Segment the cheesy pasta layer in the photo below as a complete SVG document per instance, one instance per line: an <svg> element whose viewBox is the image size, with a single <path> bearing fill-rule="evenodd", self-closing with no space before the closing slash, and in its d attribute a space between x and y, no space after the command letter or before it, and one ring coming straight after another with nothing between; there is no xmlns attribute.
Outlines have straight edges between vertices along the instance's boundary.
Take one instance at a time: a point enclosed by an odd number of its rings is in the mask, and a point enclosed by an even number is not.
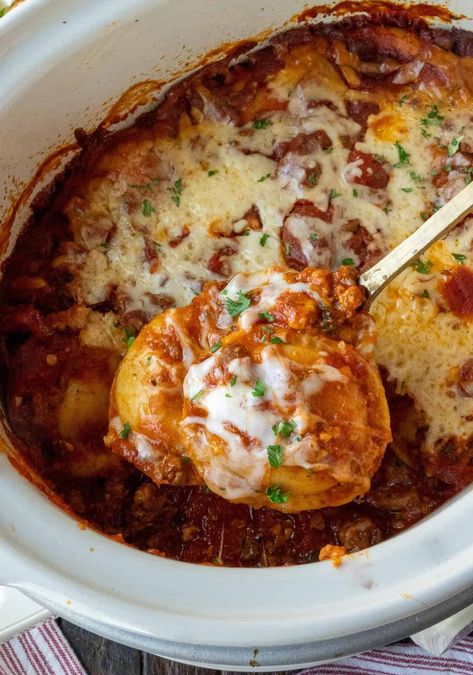
<svg viewBox="0 0 473 675"><path fill-rule="evenodd" d="M473 218L466 219L387 288L371 308L379 332L374 358L384 374L391 412L393 441L367 495L357 504L290 516L221 502L199 485L158 487L104 446L109 388L119 362L144 325L165 310L188 304L207 282L265 269L352 266L363 272L471 181L473 173L473 39L468 33L435 29L394 7L386 13L291 29L245 55L212 63L171 88L157 107L118 133L76 134L84 149L50 191L42 196L5 266L1 290L9 418L26 458L67 506L102 529L140 547L182 559L246 565L267 565L307 561L328 543L357 551L411 524L471 481L473 439Z"/></svg>

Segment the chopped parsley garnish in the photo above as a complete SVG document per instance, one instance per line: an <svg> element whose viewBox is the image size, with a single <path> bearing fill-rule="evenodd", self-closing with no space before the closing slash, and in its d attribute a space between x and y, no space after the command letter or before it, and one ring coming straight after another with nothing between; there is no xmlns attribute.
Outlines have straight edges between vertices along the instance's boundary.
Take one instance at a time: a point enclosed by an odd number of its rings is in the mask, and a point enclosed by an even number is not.
<svg viewBox="0 0 473 675"><path fill-rule="evenodd" d="M316 186L318 183L318 178L316 173L308 173L306 179L310 186Z"/></svg>
<svg viewBox="0 0 473 675"><path fill-rule="evenodd" d="M288 438L292 434L296 427L296 423L291 420L282 420L276 424L272 426L272 430L275 436L280 436L283 438Z"/></svg>
<svg viewBox="0 0 473 675"><path fill-rule="evenodd" d="M269 178L271 177L271 173L269 173L259 178L257 182L263 182Z"/></svg>
<svg viewBox="0 0 473 675"><path fill-rule="evenodd" d="M333 188L332 188L330 192L330 199L332 200L342 195L340 194L342 193L337 192L337 190Z"/></svg>
<svg viewBox="0 0 473 675"><path fill-rule="evenodd" d="M466 259L466 255L458 253L452 253L452 257L462 264Z"/></svg>
<svg viewBox="0 0 473 675"><path fill-rule="evenodd" d="M342 265L351 266L355 265L355 263L353 259L351 258L346 258L342 260Z"/></svg>
<svg viewBox="0 0 473 675"><path fill-rule="evenodd" d="M182 463L187 464L191 461L190 457L187 455L183 455L185 454L181 455L181 459Z"/></svg>
<svg viewBox="0 0 473 675"><path fill-rule="evenodd" d="M268 233L264 233L260 238L259 242L262 247L264 247L265 246L267 241L270 236Z"/></svg>
<svg viewBox="0 0 473 675"><path fill-rule="evenodd" d="M450 172L454 169L453 168L451 164L447 164L442 167L442 171L449 173Z"/></svg>
<svg viewBox="0 0 473 675"><path fill-rule="evenodd" d="M242 233L243 236L249 236L251 232L251 229L248 227L244 229Z"/></svg>
<svg viewBox="0 0 473 675"><path fill-rule="evenodd" d="M254 129L264 129L273 124L274 123L270 120L266 118L262 118L254 121L252 125Z"/></svg>
<svg viewBox="0 0 473 675"><path fill-rule="evenodd" d="M6 14L7 8L0 8L0 18L4 16Z"/></svg>
<svg viewBox="0 0 473 675"><path fill-rule="evenodd" d="M425 260L419 259L418 259L415 264L415 269L418 273L423 274L428 274L430 271L432 266L432 262L429 260L423 261Z"/></svg>
<svg viewBox="0 0 473 675"><path fill-rule="evenodd" d="M411 193L413 190L413 188L406 188L405 187L401 188L402 191L406 193Z"/></svg>
<svg viewBox="0 0 473 675"><path fill-rule="evenodd" d="M421 125L426 126L440 126L444 120L444 116L439 113L439 109L437 104L432 104L434 105L429 106L430 110L427 113L426 117L420 120Z"/></svg>
<svg viewBox="0 0 473 675"><path fill-rule="evenodd" d="M358 190L357 189L353 189L352 191L352 195L354 198L358 198L359 194Z"/></svg>
<svg viewBox="0 0 473 675"><path fill-rule="evenodd" d="M210 347L210 351L211 353L215 353L217 351L222 347L222 343L220 339L217 343L215 343L211 346Z"/></svg>
<svg viewBox="0 0 473 675"><path fill-rule="evenodd" d="M150 181L151 182L140 184L128 184L128 187L134 189L138 189L149 190L160 182L160 179L155 178Z"/></svg>
<svg viewBox="0 0 473 675"><path fill-rule="evenodd" d="M277 336L272 336L270 339L270 343L275 344L283 344L284 342L282 339Z"/></svg>
<svg viewBox="0 0 473 675"><path fill-rule="evenodd" d="M422 128L421 131L422 136L427 139L430 139L432 135L424 128Z"/></svg>
<svg viewBox="0 0 473 675"><path fill-rule="evenodd" d="M410 177L412 181L416 183L423 182L424 182L425 179L414 171L410 171L409 174Z"/></svg>
<svg viewBox="0 0 473 675"><path fill-rule="evenodd" d="M428 290L426 289L424 289L422 293L422 297L427 298L427 299L430 298L430 294Z"/></svg>
<svg viewBox="0 0 473 675"><path fill-rule="evenodd" d="M271 467L275 468L279 468L282 466L283 450L282 445L269 445L267 448L268 461Z"/></svg>
<svg viewBox="0 0 473 675"><path fill-rule="evenodd" d="M195 395L191 397L191 401L195 401L202 397L204 393L204 389L200 389Z"/></svg>
<svg viewBox="0 0 473 675"><path fill-rule="evenodd" d="M261 318L265 319L269 322L274 322L275 318L273 314L269 312L260 312L259 315Z"/></svg>
<svg viewBox="0 0 473 675"><path fill-rule="evenodd" d="M409 98L410 95L409 94L405 94L399 98L398 102L399 106L403 106Z"/></svg>
<svg viewBox="0 0 473 675"><path fill-rule="evenodd" d="M404 148L398 140L394 144L396 148L398 153L399 161L393 165L396 169L410 164L410 155Z"/></svg>
<svg viewBox="0 0 473 675"><path fill-rule="evenodd" d="M148 199L143 200L142 208L142 212L145 217L147 217L151 216L151 212L157 212L151 203Z"/></svg>
<svg viewBox="0 0 473 675"><path fill-rule="evenodd" d="M124 423L122 428L119 434L120 438L125 440L128 439L129 435L131 432L131 427L129 422L128 421Z"/></svg>
<svg viewBox="0 0 473 675"><path fill-rule="evenodd" d="M465 136L460 136L458 137L454 137L450 142L448 146L448 157L451 157L456 154L464 137Z"/></svg>
<svg viewBox="0 0 473 675"><path fill-rule="evenodd" d="M209 170L208 172L208 176L211 177L217 174L218 172L218 170Z"/></svg>
<svg viewBox="0 0 473 675"><path fill-rule="evenodd" d="M312 232L311 234L310 232L309 239L312 243L313 242L317 241L318 237L318 234L316 232Z"/></svg>
<svg viewBox="0 0 473 675"><path fill-rule="evenodd" d="M104 241L100 243L100 247L104 249L104 250L108 250L110 247L110 242L106 241Z"/></svg>
<svg viewBox="0 0 473 675"><path fill-rule="evenodd" d="M387 216L392 210L392 208L387 204L386 204L383 209Z"/></svg>
<svg viewBox="0 0 473 675"><path fill-rule="evenodd" d="M251 394L255 397L261 397L265 395L266 388L264 383L261 380L257 379L255 383L254 388L251 392Z"/></svg>
<svg viewBox="0 0 473 675"><path fill-rule="evenodd" d="M465 182L467 185L471 183L472 181L473 167L468 168L465 175Z"/></svg>
<svg viewBox="0 0 473 675"><path fill-rule="evenodd" d="M234 386L236 384L237 380L237 376L235 375L233 375L230 381L230 386Z"/></svg>
<svg viewBox="0 0 473 675"><path fill-rule="evenodd" d="M282 491L279 485L275 485L268 487L266 491L266 496L267 494L269 500L274 503L286 503L288 499L288 495Z"/></svg>
<svg viewBox="0 0 473 675"><path fill-rule="evenodd" d="M375 160L381 163L386 162L386 159L384 155L377 153L375 153L374 156Z"/></svg>
<svg viewBox="0 0 473 675"><path fill-rule="evenodd" d="M233 317L237 316L250 307L251 301L242 291L239 291L238 296L236 300L230 299L232 298L227 298L226 303L226 309L229 314Z"/></svg>
<svg viewBox="0 0 473 675"><path fill-rule="evenodd" d="M178 206L180 205L181 198L183 187L181 177L174 182L173 187L167 189L170 193L171 200Z"/></svg>
<svg viewBox="0 0 473 675"><path fill-rule="evenodd" d="M149 355L146 360L147 365L150 365L152 361L152 355Z"/></svg>
<svg viewBox="0 0 473 675"><path fill-rule="evenodd" d="M286 256L289 256L291 253L291 246L289 242L286 242L285 245L285 252Z"/></svg>
<svg viewBox="0 0 473 675"><path fill-rule="evenodd" d="M130 348L134 342L136 338L136 337L132 329L131 329L127 327L124 330L125 334L124 341L128 349L129 348Z"/></svg>
<svg viewBox="0 0 473 675"><path fill-rule="evenodd" d="M231 398L232 396L230 393L226 392L225 395L226 398Z"/></svg>

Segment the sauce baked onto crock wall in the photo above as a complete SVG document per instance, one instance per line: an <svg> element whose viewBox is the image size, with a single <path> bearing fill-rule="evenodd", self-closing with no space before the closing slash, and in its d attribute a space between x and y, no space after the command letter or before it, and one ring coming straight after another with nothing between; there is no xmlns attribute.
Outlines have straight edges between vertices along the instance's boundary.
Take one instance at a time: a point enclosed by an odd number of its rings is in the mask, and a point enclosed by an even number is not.
<svg viewBox="0 0 473 675"><path fill-rule="evenodd" d="M393 283L372 307L380 338L374 355L384 375L395 437L365 497L345 506L291 514L230 503L201 487L156 486L148 477L105 447L109 391L117 365L143 324L167 308L187 304L206 282L275 265L292 267L354 265L364 271L470 181L473 173L473 36L462 31L433 29L400 9L289 30L233 65L230 58L211 64L172 88L160 105L129 128L114 134L100 130L89 136L77 133L83 151L34 205L32 215L2 271L1 302L8 416L26 462L38 471L65 507L104 532L146 550L181 560L229 565L256 566L302 563L318 559L320 549L330 543L356 552L412 525L472 481L473 371L472 285L460 283L471 274L473 229L468 218Z"/></svg>

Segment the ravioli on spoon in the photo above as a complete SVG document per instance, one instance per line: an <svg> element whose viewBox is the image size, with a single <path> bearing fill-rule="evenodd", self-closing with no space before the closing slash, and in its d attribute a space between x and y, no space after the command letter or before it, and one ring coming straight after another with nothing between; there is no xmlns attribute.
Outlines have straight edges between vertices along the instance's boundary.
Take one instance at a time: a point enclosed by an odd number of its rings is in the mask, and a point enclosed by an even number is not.
<svg viewBox="0 0 473 675"><path fill-rule="evenodd" d="M293 512L339 505L366 493L391 437L389 416L384 389L371 352L375 339L374 322L361 309L365 295L352 268L342 267L334 273L321 269L307 269L300 273L278 269L235 276L227 285L212 282L186 307L167 311L144 327L119 368L112 390L107 444L151 477L158 484L188 485L201 483L229 501Z"/></svg>

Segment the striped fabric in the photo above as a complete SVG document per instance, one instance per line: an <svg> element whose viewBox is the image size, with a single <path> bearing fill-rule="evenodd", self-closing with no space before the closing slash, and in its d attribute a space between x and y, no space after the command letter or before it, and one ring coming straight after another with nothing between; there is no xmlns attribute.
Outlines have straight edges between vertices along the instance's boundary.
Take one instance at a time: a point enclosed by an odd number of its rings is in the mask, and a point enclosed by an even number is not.
<svg viewBox="0 0 473 675"><path fill-rule="evenodd" d="M375 650L342 660L301 671L296 675L466 675L473 674L473 635L460 640L442 656L432 656L420 647L412 643L395 644L383 649ZM71 648L54 621L51 619L0 646L0 675L87 675Z"/></svg>
<svg viewBox="0 0 473 675"><path fill-rule="evenodd" d="M87 675L76 656L53 619L52 619L32 629L23 633L0 646L0 675Z"/></svg>
<svg viewBox="0 0 473 675"><path fill-rule="evenodd" d="M396 644L386 648L363 653L359 655L332 663L300 671L298 675L436 675L466 675L473 674L473 635L462 639L441 656L432 656L420 647L412 643Z"/></svg>

